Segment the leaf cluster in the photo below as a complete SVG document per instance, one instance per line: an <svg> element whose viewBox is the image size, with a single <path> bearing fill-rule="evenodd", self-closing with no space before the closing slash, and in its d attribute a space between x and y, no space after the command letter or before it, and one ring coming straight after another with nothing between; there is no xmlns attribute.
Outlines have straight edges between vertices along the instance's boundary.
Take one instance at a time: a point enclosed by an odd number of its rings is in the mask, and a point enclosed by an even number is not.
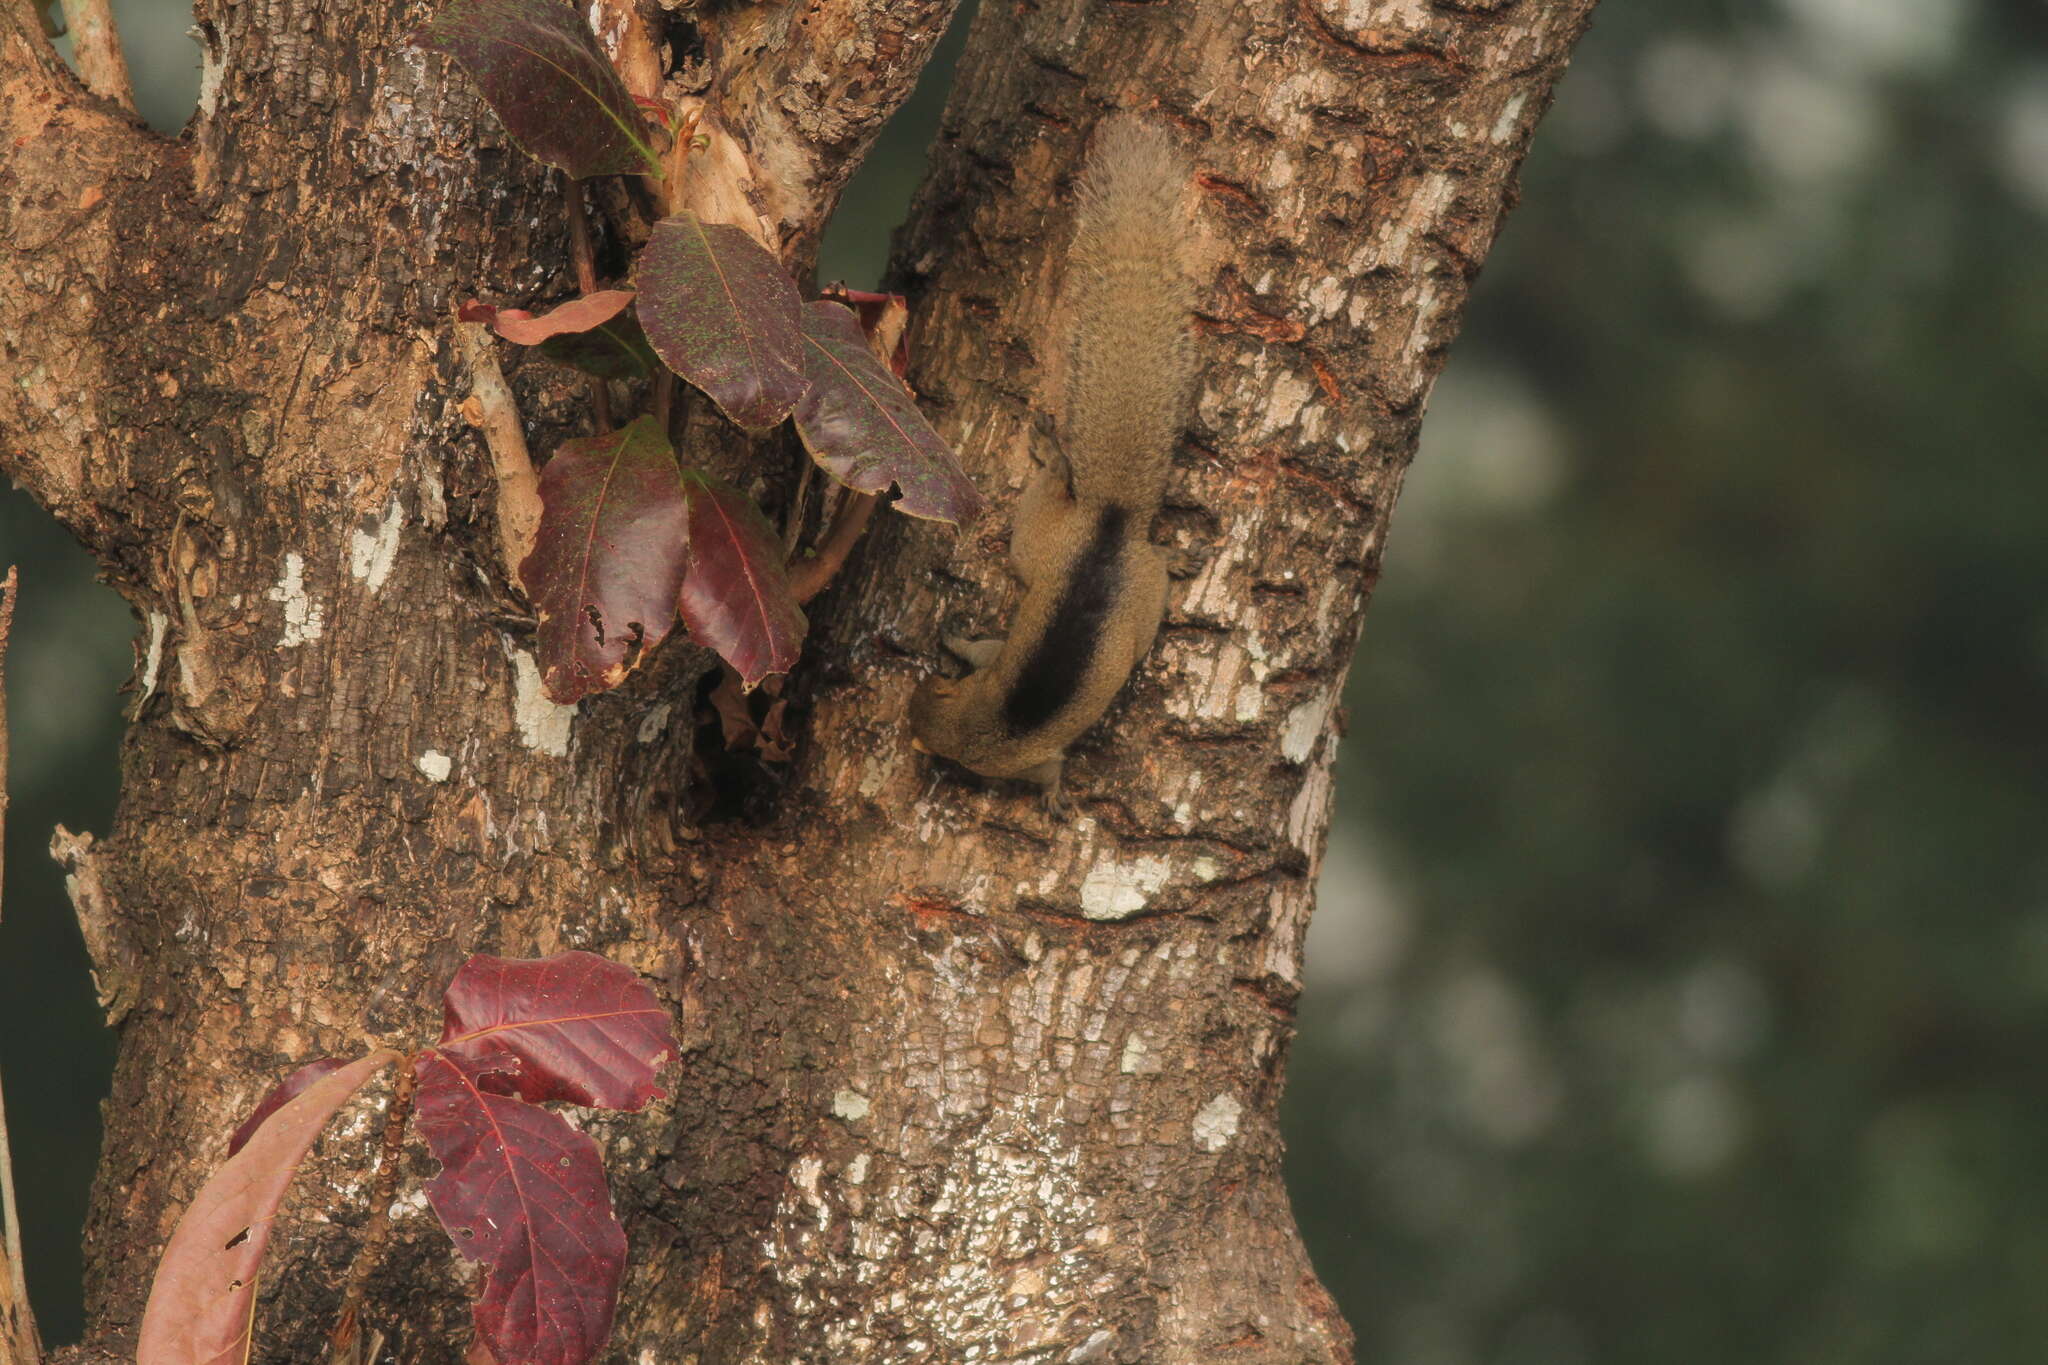
<svg viewBox="0 0 2048 1365"><path fill-rule="evenodd" d="M276 1086L234 1131L225 1159L188 1206L162 1255L141 1326L137 1365L193 1365L248 1361L261 1264L288 1185L322 1130L357 1090L396 1061L402 1076L388 1108L382 1170L393 1180L408 1109L442 1171L424 1186L429 1205L464 1257L485 1263L486 1277L475 1311L478 1344L500 1365L577 1365L595 1355L610 1332L627 1244L613 1209L596 1143L544 1103L633 1111L661 1095L655 1071L676 1053L668 1012L632 970L591 953L569 952L542 959L469 958L444 992L444 1024L439 1041L408 1056L384 1047L352 1061L329 1058L308 1063ZM344 1303L336 1344L353 1331L354 1302ZM381 1228L392 1192L387 1181L372 1217ZM374 1254L376 1237L365 1235L363 1256Z"/></svg>
<svg viewBox="0 0 2048 1365"><path fill-rule="evenodd" d="M901 336L883 334L883 296L805 302L777 255L743 228L681 211L659 220L632 265L630 287L592 289L542 315L472 301L460 316L604 381L648 379L656 389L675 375L703 394L732 423L757 438L790 421L813 462L852 495L880 495L895 487L900 512L959 525L977 515L981 501L953 452L925 420L900 376ZM694 639L717 652L749 689L795 665L807 625L780 538L746 493L679 456L664 418L642 413L617 429L565 442L542 470L540 531L518 574L539 615L538 654L546 692L565 705L618 685L681 620ZM454 0L414 40L461 62L517 145L573 177L676 174L660 153L668 131L650 126L579 16L556 0Z"/></svg>

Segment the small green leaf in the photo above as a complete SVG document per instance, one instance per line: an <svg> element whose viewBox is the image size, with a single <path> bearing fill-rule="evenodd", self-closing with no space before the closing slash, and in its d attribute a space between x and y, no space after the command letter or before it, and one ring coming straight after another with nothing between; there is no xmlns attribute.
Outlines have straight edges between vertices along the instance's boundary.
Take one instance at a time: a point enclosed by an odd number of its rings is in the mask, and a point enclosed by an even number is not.
<svg viewBox="0 0 2048 1365"><path fill-rule="evenodd" d="M454 57L475 79L482 94L515 142L531 155L578 178L607 174L661 174L661 163L638 109L579 13L563 0L449 0L434 20L414 35L414 44Z"/></svg>
<svg viewBox="0 0 2048 1365"><path fill-rule="evenodd" d="M680 611L692 638L716 651L751 689L772 673L785 672L795 664L808 623L790 588L779 537L751 499L725 481L703 471L689 470L682 475L688 514L687 572L680 593Z"/></svg>
<svg viewBox="0 0 2048 1365"><path fill-rule="evenodd" d="M839 303L821 300L806 305L803 312L806 370L812 385L795 410L796 430L817 464L838 481L859 492L877 493L894 484L902 491L896 508L918 517L963 524L979 513L981 499L951 450L924 419L906 387L874 355L853 312Z"/></svg>
<svg viewBox="0 0 2048 1365"><path fill-rule="evenodd" d="M657 223L636 264L637 312L654 351L669 368L708 395L733 422L752 432L764 431L785 419L805 393L800 295L775 256L735 226L705 223L685 212Z"/></svg>
<svg viewBox="0 0 2048 1365"><path fill-rule="evenodd" d="M641 416L616 433L566 441L544 467L540 476L541 517L533 550L520 567L520 577L539 614L537 649L544 689L553 700L566 704L614 687L672 630L684 571L685 503L680 473L667 436L651 416Z"/></svg>

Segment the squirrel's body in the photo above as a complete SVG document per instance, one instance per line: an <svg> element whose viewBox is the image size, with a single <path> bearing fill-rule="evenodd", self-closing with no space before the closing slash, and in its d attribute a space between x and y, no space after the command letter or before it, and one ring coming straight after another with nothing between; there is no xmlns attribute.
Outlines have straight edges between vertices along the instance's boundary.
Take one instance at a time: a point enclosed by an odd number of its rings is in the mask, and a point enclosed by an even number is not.
<svg viewBox="0 0 2048 1365"><path fill-rule="evenodd" d="M1055 795L1066 747L1099 719L1156 637L1165 606L1168 560L1148 535L1162 497L1193 374L1193 354L1186 327L1193 300L1183 258L1189 227L1182 203L1189 165L1161 130L1124 116L1105 124L1083 173L1066 287L1074 321L1060 459L1040 469L1020 500L1013 521L1011 561L1026 591L1007 640L946 641L977 670L962 680L928 679L911 703L912 728L921 746L983 775L1035 779Z"/></svg>

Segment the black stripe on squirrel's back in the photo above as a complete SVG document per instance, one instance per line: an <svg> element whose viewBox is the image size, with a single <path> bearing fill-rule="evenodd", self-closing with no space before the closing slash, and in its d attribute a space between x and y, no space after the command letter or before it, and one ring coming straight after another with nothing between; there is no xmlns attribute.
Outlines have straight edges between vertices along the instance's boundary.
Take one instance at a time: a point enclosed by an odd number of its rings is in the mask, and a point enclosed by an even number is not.
<svg viewBox="0 0 2048 1365"><path fill-rule="evenodd" d="M1104 628L1121 594L1126 510L1114 504L1103 507L1087 549L1076 558L1050 620L1052 624L1026 659L1002 708L1002 721L1012 736L1028 733L1047 723L1074 699L1090 662L1095 658Z"/></svg>

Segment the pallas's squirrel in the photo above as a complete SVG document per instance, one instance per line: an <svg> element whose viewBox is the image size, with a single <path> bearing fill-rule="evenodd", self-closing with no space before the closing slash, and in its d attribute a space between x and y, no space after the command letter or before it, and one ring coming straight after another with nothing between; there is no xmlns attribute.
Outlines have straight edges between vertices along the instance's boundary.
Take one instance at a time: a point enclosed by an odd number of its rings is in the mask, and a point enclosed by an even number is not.
<svg viewBox="0 0 2048 1365"><path fill-rule="evenodd" d="M1065 412L1056 457L1036 471L1014 510L1010 563L1026 590L1008 638L944 642L975 669L963 679L928 678L914 696L909 713L917 745L985 776L1022 778L1041 783L1054 810L1060 808L1059 780L1067 746L1100 718L1158 634L1168 586L1167 557L1150 539L1193 379L1194 355L1187 328L1194 300L1184 258L1191 227L1183 201L1191 167L1161 127L1121 114L1103 123L1079 181L1077 213L1064 286L1072 319Z"/></svg>

